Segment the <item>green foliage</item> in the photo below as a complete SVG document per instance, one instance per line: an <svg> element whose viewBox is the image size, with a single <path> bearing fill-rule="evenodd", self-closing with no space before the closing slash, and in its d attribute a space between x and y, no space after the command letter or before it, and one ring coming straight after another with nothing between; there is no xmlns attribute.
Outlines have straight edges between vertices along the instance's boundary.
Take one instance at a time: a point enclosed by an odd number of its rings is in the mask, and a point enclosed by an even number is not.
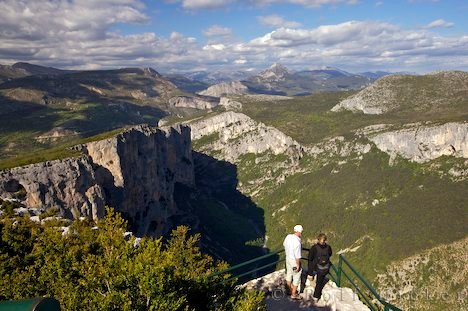
<svg viewBox="0 0 468 311"><path fill-rule="evenodd" d="M458 101L452 98L446 98L447 102L454 102L451 104L436 106L423 110L415 110L409 96L406 104L399 110L381 115L368 115L360 113L353 113L348 111L336 112L331 112L330 109L342 100L356 92L334 92L332 93L320 93L308 96L298 97L288 100L256 102L240 97L235 99L243 103L243 113L256 120L275 127L303 144L317 143L327 137L332 137L342 135L348 135L353 131L366 126L376 124L393 124L397 126L409 123L424 121L442 122L457 121L465 121L468 117L468 100Z"/></svg>
<svg viewBox="0 0 468 311"><path fill-rule="evenodd" d="M47 209L43 214L42 212L39 216L39 217L41 220L49 217L53 217L58 215L59 211L60 210L56 207L55 207Z"/></svg>
<svg viewBox="0 0 468 311"><path fill-rule="evenodd" d="M374 149L357 163L349 162L340 166L333 162L304 174L299 173L287 178L284 182L273 190L253 199L259 206L265 209L265 219L269 240L268 246L272 249L279 247L285 235L295 223L302 223L306 229L303 234L304 241L313 241L316 234L322 231L327 232L330 238L330 242L336 250L362 245L356 252L347 254L349 258L368 279L372 279L392 261L410 256L430 247L462 238L466 235L466 224L467 220L465 195L468 191L468 181L454 183L448 178L441 178L437 173L423 168L431 164L420 165L399 159L392 167L388 163L388 155ZM376 206L371 203L376 199L380 200ZM400 247L403 240L405 247ZM353 244L360 239L360 243ZM330 172L337 169L335 173Z"/></svg>
<svg viewBox="0 0 468 311"><path fill-rule="evenodd" d="M14 215L14 209L22 206L21 204L15 201L4 200L0 199L0 210L2 210L5 214L5 215L9 217Z"/></svg>
<svg viewBox="0 0 468 311"><path fill-rule="evenodd" d="M126 223L120 215L109 209L105 218L97 223L98 230L93 230L94 223L87 221L76 221L71 225L68 233L64 235L55 227L47 224L42 226L25 218L10 219L5 217L0 220L0 295L7 299L17 299L41 296L52 296L60 300L63 310L246 310L264 310L262 304L263 296L259 293L237 289L233 283L219 284L222 277L208 278L211 273L226 268L226 264L213 262L212 258L203 254L197 246L200 236L188 236L188 228L181 226L173 231L170 239L166 242L161 239L142 238L138 246L134 247L135 237L127 241L124 237Z"/></svg>
<svg viewBox="0 0 468 311"><path fill-rule="evenodd" d="M219 133L215 132L215 133L208 135L205 136L197 140L194 140L192 144L194 150L196 150L203 146L211 143L219 139Z"/></svg>

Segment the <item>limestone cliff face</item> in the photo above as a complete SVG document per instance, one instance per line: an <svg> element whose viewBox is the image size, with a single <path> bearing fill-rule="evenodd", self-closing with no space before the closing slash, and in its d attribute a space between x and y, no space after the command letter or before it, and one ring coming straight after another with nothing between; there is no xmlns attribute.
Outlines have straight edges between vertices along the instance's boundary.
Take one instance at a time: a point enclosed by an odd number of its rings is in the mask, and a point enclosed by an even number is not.
<svg viewBox="0 0 468 311"><path fill-rule="evenodd" d="M246 94L249 92L247 86L246 86L239 81L233 81L231 82L225 82L210 86L205 90L198 93L201 95L217 97L220 97L228 95L239 95Z"/></svg>
<svg viewBox="0 0 468 311"><path fill-rule="evenodd" d="M0 197L5 198L12 198L16 197L18 192L25 191L26 193L24 200L25 205L29 207L39 209L58 208L62 216L69 218L77 218L82 216L96 219L104 214L105 204L104 189L97 183L91 160L87 157L81 157L45 162L11 169L0 172Z"/></svg>
<svg viewBox="0 0 468 311"><path fill-rule="evenodd" d="M218 135L219 139L217 139L208 147L212 150L217 150L222 152L224 160L235 162L241 155L249 153L260 154L268 151L276 155L281 154L287 154L301 156L303 152L303 147L297 142L277 129L255 121L246 115L229 111L209 118L191 123L190 126L192 130L192 139L195 140L211 135Z"/></svg>
<svg viewBox="0 0 468 311"><path fill-rule="evenodd" d="M74 158L41 163L13 169L0 173L0 197L13 197L23 186L26 191L25 204L30 207L47 208L58 207L63 216L73 218L84 216L96 218L103 215L106 203L124 214L137 234L163 234L171 225L171 217L182 213L174 202L174 188L177 182L191 187L194 183L193 163L191 151L190 128L181 126L160 129L147 126L137 126L111 138L86 144L80 147L85 155L80 158Z"/></svg>
<svg viewBox="0 0 468 311"><path fill-rule="evenodd" d="M398 155L416 162L423 163L434 159L444 155L459 157L468 158L468 123L449 123L441 125L435 125L415 126L405 129L394 131L390 131L369 136L369 139L374 142L379 149L389 154L393 158Z"/></svg>

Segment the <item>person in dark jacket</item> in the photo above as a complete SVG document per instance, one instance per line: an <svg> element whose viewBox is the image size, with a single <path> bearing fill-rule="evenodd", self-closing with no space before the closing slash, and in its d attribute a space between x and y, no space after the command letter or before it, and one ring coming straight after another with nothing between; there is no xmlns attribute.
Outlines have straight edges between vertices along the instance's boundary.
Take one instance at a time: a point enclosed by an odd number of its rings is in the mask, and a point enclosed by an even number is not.
<svg viewBox="0 0 468 311"><path fill-rule="evenodd" d="M308 274L312 276L317 274L316 285L313 296L317 301L321 298L323 288L329 280L326 277L329 271L331 265L330 258L332 255L332 250L331 246L326 243L327 239L327 235L320 233L317 238L318 242L311 247L309 253L308 260L309 258L308 267Z"/></svg>

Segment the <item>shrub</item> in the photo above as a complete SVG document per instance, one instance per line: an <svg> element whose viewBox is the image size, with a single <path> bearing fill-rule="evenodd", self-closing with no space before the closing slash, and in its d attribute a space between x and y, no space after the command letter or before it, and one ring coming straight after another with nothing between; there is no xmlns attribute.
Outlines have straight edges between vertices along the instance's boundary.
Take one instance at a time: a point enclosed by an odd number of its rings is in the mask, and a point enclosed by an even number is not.
<svg viewBox="0 0 468 311"><path fill-rule="evenodd" d="M210 273L227 268L225 263L214 263L212 258L202 253L197 246L199 235L189 236L187 227L181 226L174 230L169 241L145 237L134 248L135 238L126 241L123 235L127 224L120 215L109 209L106 217L97 223L98 231L91 228L97 224L90 221L74 221L65 237L55 226L37 224L24 217L11 218L3 217L0 221L0 295L7 299L18 299L42 296L53 296L59 300L64 310L244 310L264 310L262 303L263 297L261 293L238 289L233 282L220 283L221 277L209 278Z"/></svg>

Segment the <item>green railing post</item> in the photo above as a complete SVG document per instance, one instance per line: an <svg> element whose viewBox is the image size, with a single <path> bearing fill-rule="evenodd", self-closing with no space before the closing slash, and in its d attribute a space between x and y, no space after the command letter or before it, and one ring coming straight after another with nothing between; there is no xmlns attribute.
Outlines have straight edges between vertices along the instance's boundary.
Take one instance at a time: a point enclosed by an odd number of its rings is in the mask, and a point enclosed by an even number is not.
<svg viewBox="0 0 468 311"><path fill-rule="evenodd" d="M341 287L341 280L342 264L342 258L340 255L339 259L337 272L337 276L336 285L339 287Z"/></svg>
<svg viewBox="0 0 468 311"><path fill-rule="evenodd" d="M371 310L382 310L382 304L383 306L383 311L402 311L402 310L384 300L376 290L342 254L340 254L338 264L337 266L331 264L330 276L335 282L338 287L342 287L342 277L345 277L350 283L353 290L358 293ZM240 264L231 267L225 270L213 273L208 277L215 277L230 273L234 274L219 280L220 283L229 281L253 274L275 265L285 260L286 259L276 259L272 262L258 267L259 261L283 253L283 249L252 259ZM234 271L252 264L256 264L255 268L243 273ZM356 283L358 279L370 293L370 295L366 295ZM347 272L349 268L352 275L345 272L344 265ZM336 280L331 272L333 271L336 275ZM373 303L372 296L377 302ZM300 258L306 260L309 258ZM307 251L309 249L302 249Z"/></svg>

